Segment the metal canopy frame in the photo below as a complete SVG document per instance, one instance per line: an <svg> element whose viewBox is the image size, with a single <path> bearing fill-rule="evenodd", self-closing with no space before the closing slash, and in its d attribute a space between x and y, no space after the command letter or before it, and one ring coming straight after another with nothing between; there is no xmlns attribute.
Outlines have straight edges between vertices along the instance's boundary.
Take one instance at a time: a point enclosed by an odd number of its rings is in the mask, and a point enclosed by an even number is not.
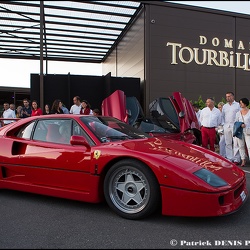
<svg viewBox="0 0 250 250"><path fill-rule="evenodd" d="M75 62L102 63L113 50L133 21L142 7L141 1L0 1L0 58L27 59L40 60L40 106L44 107L44 72L43 74L44 60L46 63L46 75L48 70L48 61L66 61Z"/></svg>
<svg viewBox="0 0 250 250"><path fill-rule="evenodd" d="M0 1L0 57L5 58L45 60L96 63L102 63L106 59L122 36L126 31L140 10L142 5L140 1Z"/></svg>

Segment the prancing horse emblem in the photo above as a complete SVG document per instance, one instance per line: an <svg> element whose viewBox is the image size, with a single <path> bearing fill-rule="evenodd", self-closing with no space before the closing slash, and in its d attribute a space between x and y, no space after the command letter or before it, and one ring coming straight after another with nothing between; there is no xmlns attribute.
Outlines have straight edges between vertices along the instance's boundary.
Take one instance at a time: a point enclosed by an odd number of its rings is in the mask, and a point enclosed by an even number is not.
<svg viewBox="0 0 250 250"><path fill-rule="evenodd" d="M101 153L101 151L99 150L95 150L94 153L94 158L97 159L100 157Z"/></svg>

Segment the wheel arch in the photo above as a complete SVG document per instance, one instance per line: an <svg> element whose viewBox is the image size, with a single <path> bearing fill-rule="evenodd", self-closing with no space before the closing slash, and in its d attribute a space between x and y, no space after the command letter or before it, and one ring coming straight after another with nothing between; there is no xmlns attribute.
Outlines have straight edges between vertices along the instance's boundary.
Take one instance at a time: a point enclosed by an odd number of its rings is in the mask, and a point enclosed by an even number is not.
<svg viewBox="0 0 250 250"><path fill-rule="evenodd" d="M106 175L109 169L116 163L123 160L131 160L139 162L143 164L152 174L156 180L159 186L159 191L161 192L160 185L159 179L157 177L154 171L150 168L148 164L143 161L138 159L138 158L131 156L121 156L117 157L108 162L103 168L100 174L100 187L102 187L102 195L104 195L104 188L103 190L104 180ZM161 195L161 193L160 192L160 197Z"/></svg>
<svg viewBox="0 0 250 250"><path fill-rule="evenodd" d="M104 196L107 203L113 211L122 217L129 219L140 219L144 218L157 211L161 213L162 207L162 197L161 188L157 177L153 170L143 161L139 159L132 157L118 157L117 160L110 162L105 170L105 174L101 180L104 180L103 185ZM127 172L130 177L128 182L123 179ZM114 182L114 178L122 178L118 180L119 188L116 187L117 184L115 184L118 179ZM138 179L131 176L131 174L139 177ZM123 199L124 194L127 198ZM139 185L139 189L137 189L137 185Z"/></svg>

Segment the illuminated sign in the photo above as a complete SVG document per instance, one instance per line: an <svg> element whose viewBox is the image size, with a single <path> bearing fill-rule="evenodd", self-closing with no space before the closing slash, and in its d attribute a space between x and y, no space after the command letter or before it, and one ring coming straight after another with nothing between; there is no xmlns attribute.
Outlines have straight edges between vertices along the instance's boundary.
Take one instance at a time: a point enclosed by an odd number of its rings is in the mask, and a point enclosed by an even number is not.
<svg viewBox="0 0 250 250"><path fill-rule="evenodd" d="M179 63L190 64L188 63L194 62L199 65L216 66L223 67L238 68L243 70L250 71L249 64L249 54L243 52L225 51L220 50L218 51L212 49L200 48L191 48L183 45L179 43L169 42L165 45L172 47L172 55L171 64L175 65ZM223 39L224 48L233 49L233 40ZM211 41L212 45L215 47L219 46L221 42L218 37L214 37ZM199 36L199 45L203 46L207 44L207 38L204 36ZM245 50L244 43L240 40L237 44L237 50L242 51L240 50Z"/></svg>

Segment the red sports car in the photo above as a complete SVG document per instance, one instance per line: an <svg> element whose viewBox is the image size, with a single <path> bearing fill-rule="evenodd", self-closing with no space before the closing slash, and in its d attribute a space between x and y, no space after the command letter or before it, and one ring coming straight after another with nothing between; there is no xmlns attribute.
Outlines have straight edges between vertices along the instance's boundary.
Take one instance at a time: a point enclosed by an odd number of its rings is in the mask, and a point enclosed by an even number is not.
<svg viewBox="0 0 250 250"><path fill-rule="evenodd" d="M163 215L186 216L214 216L225 215L237 211L247 199L247 194L245 173L235 165L219 155L196 145L174 140L153 137L113 117L57 114L26 118L0 128L0 188L16 190L88 202L97 203L104 201L119 215L128 219L138 219L148 216L153 213L160 207Z"/></svg>

